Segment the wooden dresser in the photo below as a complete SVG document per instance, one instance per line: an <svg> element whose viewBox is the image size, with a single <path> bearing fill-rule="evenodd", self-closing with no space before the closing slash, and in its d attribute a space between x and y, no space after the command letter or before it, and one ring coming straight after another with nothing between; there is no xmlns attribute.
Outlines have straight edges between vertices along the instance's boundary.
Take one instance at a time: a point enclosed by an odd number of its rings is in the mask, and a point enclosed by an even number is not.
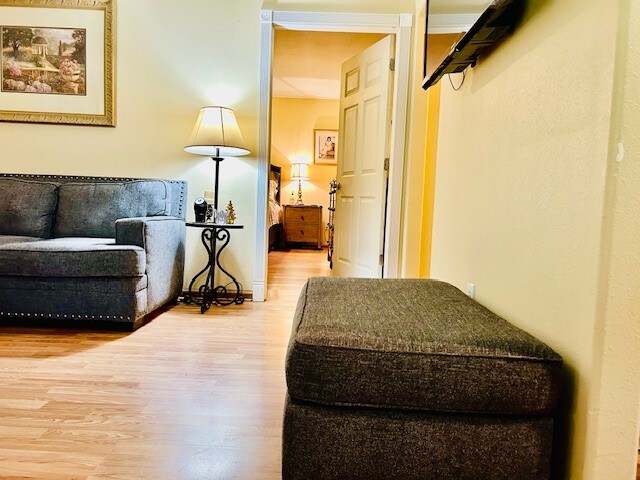
<svg viewBox="0 0 640 480"><path fill-rule="evenodd" d="M303 245L318 249L322 248L322 236L323 232L322 223L322 206L308 205L284 205L284 238L285 246L290 247L301 246Z"/></svg>

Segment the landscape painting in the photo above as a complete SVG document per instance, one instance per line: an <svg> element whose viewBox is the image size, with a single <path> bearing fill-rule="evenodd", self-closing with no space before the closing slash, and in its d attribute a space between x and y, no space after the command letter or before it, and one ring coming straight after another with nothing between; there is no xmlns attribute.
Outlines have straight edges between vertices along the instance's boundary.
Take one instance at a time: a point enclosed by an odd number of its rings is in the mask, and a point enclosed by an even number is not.
<svg viewBox="0 0 640 480"><path fill-rule="evenodd" d="M28 94L86 95L86 29L76 28L32 27L26 26L0 26L0 32L2 48L2 56L0 60L1 72L1 91Z"/></svg>
<svg viewBox="0 0 640 480"><path fill-rule="evenodd" d="M116 0L0 0L0 122L20 122L114 127L116 123L116 71L115 67L116 51Z"/></svg>

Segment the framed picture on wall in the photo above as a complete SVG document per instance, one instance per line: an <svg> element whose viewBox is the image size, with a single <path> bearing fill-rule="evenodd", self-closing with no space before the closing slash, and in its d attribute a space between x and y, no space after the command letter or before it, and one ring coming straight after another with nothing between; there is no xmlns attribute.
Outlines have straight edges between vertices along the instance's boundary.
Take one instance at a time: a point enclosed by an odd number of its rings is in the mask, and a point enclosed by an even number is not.
<svg viewBox="0 0 640 480"><path fill-rule="evenodd" d="M0 0L0 43L2 47L0 54L0 121L106 126L115 126L115 0Z"/></svg>
<svg viewBox="0 0 640 480"><path fill-rule="evenodd" d="M337 165L338 130L336 130L314 130L314 163L322 165Z"/></svg>

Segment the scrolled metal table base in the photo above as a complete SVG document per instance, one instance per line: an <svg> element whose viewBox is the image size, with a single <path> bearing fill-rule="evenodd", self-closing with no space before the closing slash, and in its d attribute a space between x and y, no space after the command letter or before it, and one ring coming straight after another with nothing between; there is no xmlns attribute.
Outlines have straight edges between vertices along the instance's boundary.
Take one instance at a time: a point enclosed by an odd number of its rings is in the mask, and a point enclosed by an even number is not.
<svg viewBox="0 0 640 480"><path fill-rule="evenodd" d="M212 305L223 306L234 304L238 305L244 303L241 286L233 275L226 270L220 263L220 255L230 242L230 230L225 226L217 225L205 226L200 236L208 255L208 261L204 268L197 273L190 282L188 292L183 301L187 304L195 304L200 306L201 313L206 312ZM215 285L215 275L217 269L232 280L225 285ZM205 274L207 279L198 289L198 295L194 296L193 288L197 280ZM235 287L235 294L227 289L232 283ZM220 246L217 242L222 242ZM203 226L196 224L195 226Z"/></svg>

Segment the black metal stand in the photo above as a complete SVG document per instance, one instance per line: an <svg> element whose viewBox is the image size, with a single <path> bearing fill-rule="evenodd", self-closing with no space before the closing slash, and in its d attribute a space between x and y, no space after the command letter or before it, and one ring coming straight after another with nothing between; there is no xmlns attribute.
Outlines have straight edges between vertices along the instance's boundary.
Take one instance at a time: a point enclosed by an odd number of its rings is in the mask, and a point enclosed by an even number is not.
<svg viewBox="0 0 640 480"><path fill-rule="evenodd" d="M336 193L340 187L340 185L337 181L337 179L333 179L330 183L330 192L329 190L330 200L328 209L329 213L329 221L327 225L328 231L328 248L327 259L332 270L333 266L333 253L334 247L335 215L336 197Z"/></svg>
<svg viewBox="0 0 640 480"><path fill-rule="evenodd" d="M214 204L213 208L217 210L218 206L218 194L219 178L219 174L220 162L224 159L218 156L212 156L211 158L215 163L215 171L214 194Z"/></svg>
<svg viewBox="0 0 640 480"><path fill-rule="evenodd" d="M183 301L187 304L198 304L201 308L201 313L205 312L213 305L224 306L244 303L244 298L240 284L220 263L220 254L230 242L230 229L242 229L243 225L227 224L187 223L187 226L202 228L201 240L208 253L208 262L205 267L194 276L189 285L189 290ZM215 285L215 279L216 269L232 280L225 285ZM198 289L198 295L194 296L193 287L197 279L206 274L206 280ZM235 295L226 288L232 283L235 287Z"/></svg>

